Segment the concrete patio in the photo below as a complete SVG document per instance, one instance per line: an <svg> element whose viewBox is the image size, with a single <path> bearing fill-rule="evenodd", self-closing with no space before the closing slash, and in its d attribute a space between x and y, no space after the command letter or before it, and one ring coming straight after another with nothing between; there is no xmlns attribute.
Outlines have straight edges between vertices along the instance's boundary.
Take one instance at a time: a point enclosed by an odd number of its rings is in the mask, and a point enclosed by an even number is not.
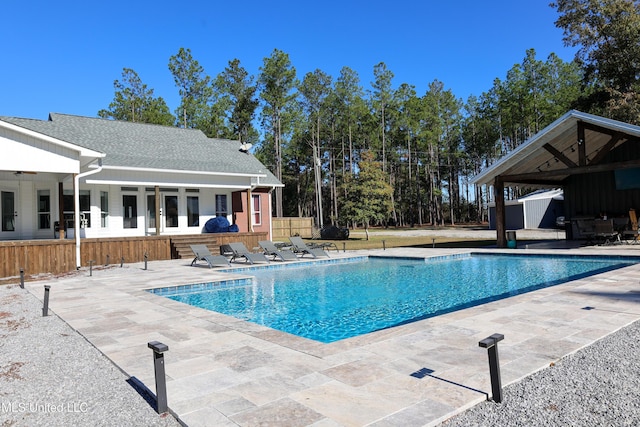
<svg viewBox="0 0 640 427"><path fill-rule="evenodd" d="M165 356L169 408L190 427L275 425L280 426L362 426L366 425L405 426L435 425L488 397L490 386L486 349L478 347L478 341L496 332L506 336L499 346L503 386L512 383L640 318L640 264L479 306L329 344L323 344L183 304L144 291L149 288L206 282L222 278L243 277L247 274L225 274L203 267L189 267L189 260L149 262L147 271L141 263L94 270L92 277L84 270L66 277L27 283L27 288L40 299L45 285L51 285L49 308L90 341L127 374L141 381L154 392L153 356L146 343L157 340L170 346ZM468 252L451 249L401 249L331 253L332 258L358 255L431 256ZM582 254L640 255L640 246L623 246L564 249L561 253ZM519 249L508 253L560 253L553 250Z"/></svg>

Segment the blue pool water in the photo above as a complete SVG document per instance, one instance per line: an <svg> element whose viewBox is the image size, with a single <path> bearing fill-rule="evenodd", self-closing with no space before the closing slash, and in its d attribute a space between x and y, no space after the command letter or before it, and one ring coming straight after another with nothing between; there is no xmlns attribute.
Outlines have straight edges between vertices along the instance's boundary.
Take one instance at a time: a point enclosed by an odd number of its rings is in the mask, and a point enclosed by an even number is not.
<svg viewBox="0 0 640 427"><path fill-rule="evenodd" d="M359 262L340 262L309 266L298 266L289 264L290 268L256 270L254 279L239 280L224 284L203 284L152 291L181 302L222 313L307 338L327 343L422 319L630 265L638 261L632 258L605 257L486 255L468 254L464 256L441 257L434 259L383 258L366 258Z"/></svg>

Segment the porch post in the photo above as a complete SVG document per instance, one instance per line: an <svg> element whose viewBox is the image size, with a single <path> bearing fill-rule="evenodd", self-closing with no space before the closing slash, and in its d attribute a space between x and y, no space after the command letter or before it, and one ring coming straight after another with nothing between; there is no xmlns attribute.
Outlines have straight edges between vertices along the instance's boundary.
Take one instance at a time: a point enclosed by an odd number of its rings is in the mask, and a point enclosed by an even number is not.
<svg viewBox="0 0 640 427"><path fill-rule="evenodd" d="M273 188L269 190L268 195L268 209L269 229L268 239L273 241L273 230L272 219L273 221L272 214L272 198Z"/></svg>
<svg viewBox="0 0 640 427"><path fill-rule="evenodd" d="M159 186L156 185L154 188L155 192L155 206L156 230L155 234L160 236L160 220L161 222L160 213L160 190Z"/></svg>
<svg viewBox="0 0 640 427"><path fill-rule="evenodd" d="M253 213L252 198L251 188L247 189L247 228L248 232L253 232L252 217Z"/></svg>
<svg viewBox="0 0 640 427"><path fill-rule="evenodd" d="M494 184L494 193L496 213L496 221L497 243L497 248L506 248L506 221L505 212L504 189L504 183L500 176L496 176Z"/></svg>
<svg viewBox="0 0 640 427"><path fill-rule="evenodd" d="M74 236L75 240L76 262L76 266L78 270L81 266L81 252L80 247L81 243L80 238L80 228L81 220L80 215L79 186L79 182L80 174L73 174L73 181L74 203Z"/></svg>
<svg viewBox="0 0 640 427"><path fill-rule="evenodd" d="M63 203L64 205L63 183L59 181L58 186L58 207L59 213L58 211L59 235L59 239L63 240L65 237L64 224L64 208Z"/></svg>

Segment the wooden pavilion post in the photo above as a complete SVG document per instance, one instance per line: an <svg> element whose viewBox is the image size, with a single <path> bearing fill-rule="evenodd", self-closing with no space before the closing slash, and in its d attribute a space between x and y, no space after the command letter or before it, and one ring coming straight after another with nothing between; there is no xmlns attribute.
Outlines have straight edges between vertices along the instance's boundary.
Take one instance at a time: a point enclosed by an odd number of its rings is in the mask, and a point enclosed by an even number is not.
<svg viewBox="0 0 640 427"><path fill-rule="evenodd" d="M507 248L506 233L506 217L505 212L504 189L504 183L500 176L496 176L494 184L494 193L496 213L496 221L497 243L497 248Z"/></svg>

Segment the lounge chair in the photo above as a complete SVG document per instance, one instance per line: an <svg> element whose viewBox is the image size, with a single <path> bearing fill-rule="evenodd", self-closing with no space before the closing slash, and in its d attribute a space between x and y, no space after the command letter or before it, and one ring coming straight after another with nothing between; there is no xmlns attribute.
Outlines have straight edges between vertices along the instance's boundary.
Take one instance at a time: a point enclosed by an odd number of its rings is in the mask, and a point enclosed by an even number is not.
<svg viewBox="0 0 640 427"><path fill-rule="evenodd" d="M197 261L206 261L210 268L217 267L229 267L230 265L228 260L224 256L218 255L212 255L207 246L202 244L196 245L190 245L190 247L195 256L191 264L192 267Z"/></svg>
<svg viewBox="0 0 640 427"><path fill-rule="evenodd" d="M312 247L308 245L299 237L294 236L288 238L292 244L292 250L297 253L301 254L301 256L308 254L314 258L321 257L329 257L329 254L323 249L319 247Z"/></svg>
<svg viewBox="0 0 640 427"><path fill-rule="evenodd" d="M251 253L242 242L236 242L232 243L228 243L228 247L232 250L233 254L230 261L232 262L239 258L244 258L245 262L249 262L250 264L259 263L268 263L269 261L266 256L262 253Z"/></svg>
<svg viewBox="0 0 640 427"><path fill-rule="evenodd" d="M586 240L585 245L589 245L594 243L593 240L595 236L595 229L594 220L590 220L578 219L577 222L578 234L580 238L585 238Z"/></svg>
<svg viewBox="0 0 640 427"><path fill-rule="evenodd" d="M623 231L623 236L626 243L630 244L637 244L639 235L638 225L638 221L635 209L629 209L629 216L630 228ZM629 238L633 238L630 243L628 241Z"/></svg>
<svg viewBox="0 0 640 427"><path fill-rule="evenodd" d="M610 220L595 220L595 237L601 240L601 245L612 245L619 242L619 236L618 232L614 230L613 220L609 219Z"/></svg>
<svg viewBox="0 0 640 427"><path fill-rule="evenodd" d="M325 250L333 249L337 252L339 252L339 250L337 246L334 242L309 242L311 243L307 243L307 244L310 248L315 249L319 248Z"/></svg>
<svg viewBox="0 0 640 427"><path fill-rule="evenodd" d="M229 259L233 257L234 253L230 246L227 244L222 244L224 245L220 245L219 249L220 255L221 255Z"/></svg>
<svg viewBox="0 0 640 427"><path fill-rule="evenodd" d="M267 241L260 241L258 242L260 246L263 250L266 256L272 256L274 261L278 258L283 261L297 261L298 257L291 251L287 249L278 249L274 243L270 241L266 240Z"/></svg>

